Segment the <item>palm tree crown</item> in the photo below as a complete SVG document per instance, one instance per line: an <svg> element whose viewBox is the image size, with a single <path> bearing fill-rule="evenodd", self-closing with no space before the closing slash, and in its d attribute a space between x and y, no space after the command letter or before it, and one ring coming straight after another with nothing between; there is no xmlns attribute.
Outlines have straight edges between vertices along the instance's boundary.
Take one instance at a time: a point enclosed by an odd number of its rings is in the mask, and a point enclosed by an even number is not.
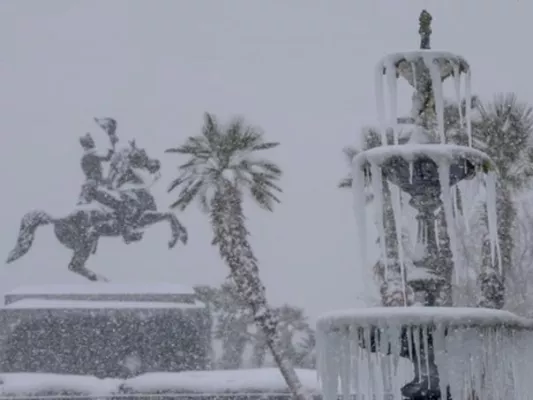
<svg viewBox="0 0 533 400"><path fill-rule="evenodd" d="M188 138L182 146L165 150L169 153L178 153L190 156L189 160L178 167L180 175L169 185L169 193L180 186L181 190L176 201L170 207L183 210L197 197L205 213L211 211L213 195L217 192L224 190L225 186L229 184L238 190L247 189L258 204L266 210L272 211L274 204L281 202L275 193L279 193L283 191L276 183L282 175L281 169L275 164L269 161L256 157L254 152L274 148L280 144L276 142L264 142L262 133L255 128L245 125L241 119L235 119L226 126L221 126L211 114L205 113L204 124L201 135Z"/></svg>

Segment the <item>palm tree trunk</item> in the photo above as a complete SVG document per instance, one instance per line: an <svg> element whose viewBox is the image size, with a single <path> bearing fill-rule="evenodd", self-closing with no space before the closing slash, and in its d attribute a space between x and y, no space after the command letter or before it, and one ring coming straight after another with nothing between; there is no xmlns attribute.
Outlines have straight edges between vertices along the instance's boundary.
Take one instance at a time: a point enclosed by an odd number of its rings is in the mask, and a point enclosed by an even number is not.
<svg viewBox="0 0 533 400"><path fill-rule="evenodd" d="M260 279L258 264L247 239L248 233L244 223L241 194L235 186L227 183L223 189L215 194L211 216L215 237L214 243L218 245L221 256L230 268L230 275L239 290L239 294L252 310L254 320L260 330L264 333L266 344L272 353L274 359L294 398L298 400L303 400L307 399L300 381L291 363L283 354L280 337L277 330L278 322L267 302L265 289Z"/></svg>

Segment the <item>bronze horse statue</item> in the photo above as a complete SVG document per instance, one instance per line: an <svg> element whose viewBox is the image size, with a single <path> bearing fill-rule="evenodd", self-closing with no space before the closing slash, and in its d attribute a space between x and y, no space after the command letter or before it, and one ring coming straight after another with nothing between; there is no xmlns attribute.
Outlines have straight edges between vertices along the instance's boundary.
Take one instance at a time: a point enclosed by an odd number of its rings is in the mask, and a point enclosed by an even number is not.
<svg viewBox="0 0 533 400"><path fill-rule="evenodd" d="M146 171L152 177L159 172L160 164L158 160L149 158L144 149L137 148L133 140L129 146L115 153L111 161L110 186L94 185L90 191L90 203L78 206L66 216L55 218L44 211L38 210L28 212L22 219L16 246L9 254L7 263L13 262L27 253L32 245L37 227L53 224L55 235L60 243L74 251L68 269L92 281L107 281L106 278L88 269L85 265L91 254L96 252L97 244L100 237L118 237L122 235L125 226L135 231L134 241L141 240L145 228L162 221L168 221L171 229L171 238L168 244L169 248L173 248L179 240L186 245L188 232L173 213L158 211L155 200L149 190L149 186L145 183L141 172Z"/></svg>

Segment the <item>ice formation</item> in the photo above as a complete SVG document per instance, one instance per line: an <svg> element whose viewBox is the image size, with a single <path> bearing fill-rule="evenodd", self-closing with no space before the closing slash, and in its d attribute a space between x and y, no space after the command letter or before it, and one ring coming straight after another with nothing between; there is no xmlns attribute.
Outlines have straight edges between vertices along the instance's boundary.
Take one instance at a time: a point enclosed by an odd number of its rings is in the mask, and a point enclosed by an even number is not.
<svg viewBox="0 0 533 400"><path fill-rule="evenodd" d="M461 74L464 74L465 98L466 103L464 119L466 120L466 128L469 146L472 146L471 117L471 71L469 65L463 57L446 51L423 50L394 53L385 57L376 65L375 80L378 115L382 138L382 144L386 144L386 130L388 126L392 128L396 125L397 113L397 71L400 64L407 63L410 71L405 76L411 85L417 90L416 74L417 62L422 61L429 71L434 94L437 128L437 132L441 143L446 143L444 127L444 99L442 87L442 81L451 75L454 80L455 93L460 115L460 126L464 125L461 104ZM388 91L390 98L389 117L386 116L383 77L385 73ZM398 144L398 136L394 133L394 143Z"/></svg>
<svg viewBox="0 0 533 400"><path fill-rule="evenodd" d="M382 181L382 166L390 157L400 156L408 162L411 170L411 164L417 156L423 155L432 159L438 167L442 196L441 196L454 264L456 278L460 279L464 272L460 261L456 228L458 217L467 220L479 197L480 183L479 178L464 182L458 186L462 202L466 215L461 216L454 212L455 203L450 188L450 165L460 159L466 159L478 166L490 164L491 160L485 153L473 148L449 144L402 144L377 147L363 152L355 156L352 162L353 189L355 198L354 207L359 239L359 251L362 256L364 265L366 265L366 217L364 205L364 175L361 168L369 165L371 173L377 226L383 260L386 266L386 247L383 210ZM493 265L502 267L497 231L496 196L496 177L493 171L488 171L485 175L486 200L488 216L488 227ZM401 220L403 212L399 195L395 194L397 189L394 185L390 185L393 205L393 212L397 226L401 226ZM403 249L399 248L400 254L400 261L404 266ZM441 247L438 239L437 246ZM435 232L439 231L436 226Z"/></svg>
<svg viewBox="0 0 533 400"><path fill-rule="evenodd" d="M533 358L533 348L529 345L532 337L533 323L507 312L499 310L464 308L389 307L385 308L371 308L331 313L320 318L317 323L318 370L325 400L337 400L339 381L344 400L354 395L363 399L384 398L385 393L395 399L401 400L400 388L411 380L412 374L407 373L406 367L398 368L402 359L400 353L419 368L422 376L431 375L429 361L420 359L417 354L426 354L430 350L429 339L432 338L435 361L439 376L439 389L445 393L448 386L453 400L470 399L469 395L474 391L480 400L530 400L533 384L529 375ZM402 333L404 327L413 333L414 340L406 340ZM374 337L375 352L371 352L368 345Z"/></svg>
<svg viewBox="0 0 533 400"><path fill-rule="evenodd" d="M424 64L429 70L432 83L433 90L435 103L435 108L437 120L437 125L439 137L442 144L446 143L445 131L444 126L444 100L442 84L441 73L439 66L436 62L439 61L430 53L425 53L423 56Z"/></svg>
<svg viewBox="0 0 533 400"><path fill-rule="evenodd" d="M441 187L442 200L447 230L450 242L450 249L451 249L455 275L457 279L462 278L459 273L463 272L460 263L460 259L458 249L458 243L455 219L453 212L452 200L450 192L450 166L449 161L445 160L438 163L439 179Z"/></svg>
<svg viewBox="0 0 533 400"><path fill-rule="evenodd" d="M404 215L402 205L401 192L399 188L394 185L390 185L392 205L396 229L396 237L398 249L398 255L400 265L401 277L403 300L404 305L407 305L406 285L405 278L405 262L404 249L402 235L402 216Z"/></svg>

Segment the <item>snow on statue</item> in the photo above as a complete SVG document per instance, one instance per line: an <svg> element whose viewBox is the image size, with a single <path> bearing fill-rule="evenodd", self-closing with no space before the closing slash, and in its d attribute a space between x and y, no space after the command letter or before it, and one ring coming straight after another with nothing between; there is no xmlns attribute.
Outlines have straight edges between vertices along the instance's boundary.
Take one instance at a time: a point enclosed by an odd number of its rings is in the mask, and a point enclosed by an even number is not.
<svg viewBox="0 0 533 400"><path fill-rule="evenodd" d="M115 146L118 141L116 134L117 121L110 118L95 118L96 123L108 134L112 147L105 155L98 153L91 135L87 134L79 139L84 152L81 161L81 167L85 177L78 203L73 210L64 216L56 218L41 210L29 211L22 219L16 246L9 254L7 261L9 263L18 259L28 252L32 245L36 229L43 225L52 224L57 238L63 245L74 252L68 268L92 281L106 281L104 277L89 270L85 265L90 255L96 252L99 237L122 237L126 244L142 240L144 228L162 221L167 221L170 225L172 234L168 244L171 249L179 240L185 244L187 240L187 231L172 212L158 211L155 200L150 192L150 185L159 178L160 160L150 158L144 149L138 148L133 140L127 146L115 152ZM104 178L103 167L104 162L110 162L108 175ZM149 175L151 182L145 182L145 173Z"/></svg>

